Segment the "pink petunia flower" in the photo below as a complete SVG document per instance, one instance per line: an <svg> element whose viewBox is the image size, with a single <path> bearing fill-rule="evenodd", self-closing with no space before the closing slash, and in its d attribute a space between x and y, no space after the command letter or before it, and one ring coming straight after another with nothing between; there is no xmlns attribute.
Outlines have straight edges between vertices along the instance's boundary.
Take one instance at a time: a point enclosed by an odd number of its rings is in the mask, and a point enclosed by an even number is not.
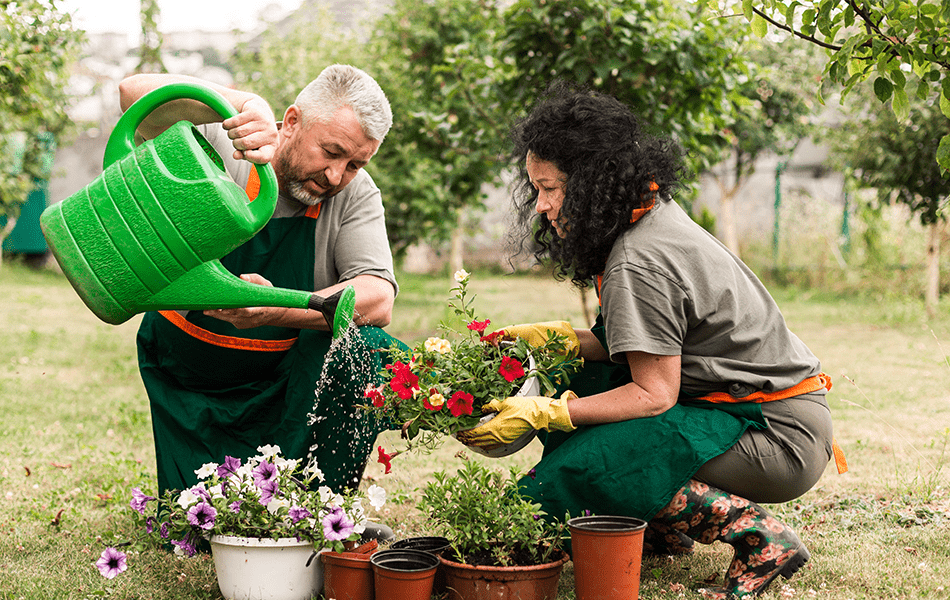
<svg viewBox="0 0 950 600"><path fill-rule="evenodd" d="M127 555L115 548L109 547L104 550L95 564L100 573L107 579L112 579L121 573L127 570Z"/></svg>

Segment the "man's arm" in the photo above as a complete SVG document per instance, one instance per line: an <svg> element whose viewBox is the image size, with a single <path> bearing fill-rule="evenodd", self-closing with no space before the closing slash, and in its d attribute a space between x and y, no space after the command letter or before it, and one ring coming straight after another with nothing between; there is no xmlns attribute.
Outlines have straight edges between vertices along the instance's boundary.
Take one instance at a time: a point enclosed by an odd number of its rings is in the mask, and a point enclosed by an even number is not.
<svg viewBox="0 0 950 600"><path fill-rule="evenodd" d="M354 288L356 300L354 314L354 319L357 325L372 325L385 328L391 321L395 295L394 287L389 281L372 275L360 275L352 279L336 284L315 293L322 297L328 297L351 284ZM221 309L205 310L205 314L231 323L240 329L252 328L266 325L279 326L300 329L314 329L329 331L330 327L320 311L277 307L251 307L249 308ZM272 285L258 274L240 276L247 281L261 285Z"/></svg>
<svg viewBox="0 0 950 600"><path fill-rule="evenodd" d="M218 92L234 107L238 115L226 120L213 109L199 101L188 99L173 100L158 107L149 114L138 127L137 133L145 139L152 139L179 120L186 120L195 124L222 122L235 148L234 159L245 159L257 164L267 163L273 158L278 142L276 123L272 109L264 99L255 94L229 88L193 77L167 74L141 74L128 77L119 83L120 108L124 111L145 94L164 85L184 82L201 84Z"/></svg>

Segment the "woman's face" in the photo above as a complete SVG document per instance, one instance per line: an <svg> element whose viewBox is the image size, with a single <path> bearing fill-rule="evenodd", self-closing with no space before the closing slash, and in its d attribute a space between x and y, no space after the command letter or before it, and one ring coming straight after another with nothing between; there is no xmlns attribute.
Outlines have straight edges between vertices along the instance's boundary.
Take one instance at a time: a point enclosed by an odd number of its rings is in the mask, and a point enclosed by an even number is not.
<svg viewBox="0 0 950 600"><path fill-rule="evenodd" d="M564 225L558 222L559 215L564 199L567 176L551 162L540 159L531 152L527 152L526 167L530 182L538 191L538 195L535 209L537 213L546 215L560 237L566 237Z"/></svg>

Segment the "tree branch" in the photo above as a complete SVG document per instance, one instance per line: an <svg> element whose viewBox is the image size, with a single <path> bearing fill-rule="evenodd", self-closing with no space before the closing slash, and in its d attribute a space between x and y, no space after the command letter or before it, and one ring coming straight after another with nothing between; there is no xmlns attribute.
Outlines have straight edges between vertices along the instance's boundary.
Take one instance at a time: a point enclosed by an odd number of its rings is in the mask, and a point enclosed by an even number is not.
<svg viewBox="0 0 950 600"><path fill-rule="evenodd" d="M795 36L819 46L827 49L837 51L841 50L841 46L836 46L823 41L811 36L806 35L776 21L757 8L753 8L753 12L758 15L777 28L785 31Z"/></svg>

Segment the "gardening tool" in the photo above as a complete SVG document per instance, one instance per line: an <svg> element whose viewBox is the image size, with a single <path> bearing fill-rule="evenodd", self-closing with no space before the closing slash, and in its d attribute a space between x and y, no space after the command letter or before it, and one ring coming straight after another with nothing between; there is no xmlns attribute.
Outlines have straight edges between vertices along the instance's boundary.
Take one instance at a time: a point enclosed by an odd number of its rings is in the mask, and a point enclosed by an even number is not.
<svg viewBox="0 0 950 600"><path fill-rule="evenodd" d="M135 146L135 130L154 109L171 100L186 98L202 101L227 119L238 113L220 94L202 85L183 83L162 86L143 96L122 115L108 141L103 160L104 172L79 192L43 211L39 222L52 253L81 299L103 322L118 325L140 312L170 309L196 310L261 306L321 309L336 338L349 326L355 305L355 291L351 286L325 299L309 292L251 284L228 272L218 260L254 236L271 218L277 202L277 180L271 165L255 165L261 182L259 195L252 200L227 176L222 159L192 124L181 120L152 140Z"/></svg>

